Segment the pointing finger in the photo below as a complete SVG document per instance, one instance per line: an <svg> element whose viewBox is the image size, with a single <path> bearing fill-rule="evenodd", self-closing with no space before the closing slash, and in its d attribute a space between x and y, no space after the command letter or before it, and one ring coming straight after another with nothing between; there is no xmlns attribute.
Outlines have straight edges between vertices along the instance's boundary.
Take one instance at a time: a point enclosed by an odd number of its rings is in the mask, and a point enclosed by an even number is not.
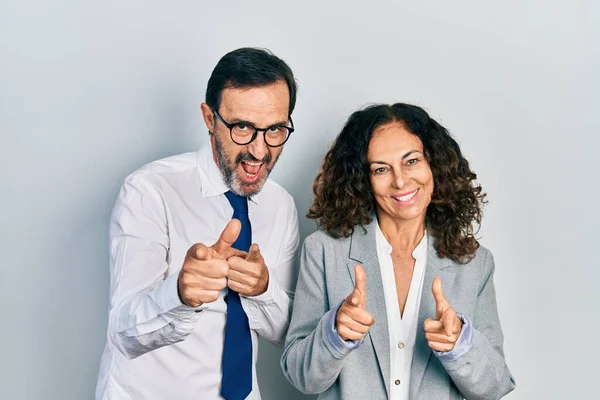
<svg viewBox="0 0 600 400"><path fill-rule="evenodd" d="M188 256L193 259L204 261L210 258L210 251L205 245L201 243L198 243L194 245L188 250Z"/></svg>
<svg viewBox="0 0 600 400"><path fill-rule="evenodd" d="M255 263L261 261L262 258L258 244L253 244L250 248L246 261Z"/></svg>
<svg viewBox="0 0 600 400"><path fill-rule="evenodd" d="M442 322L444 326L444 331L447 336L451 336L453 332L454 328L455 319L456 319L455 313L450 311L446 312L442 317Z"/></svg>

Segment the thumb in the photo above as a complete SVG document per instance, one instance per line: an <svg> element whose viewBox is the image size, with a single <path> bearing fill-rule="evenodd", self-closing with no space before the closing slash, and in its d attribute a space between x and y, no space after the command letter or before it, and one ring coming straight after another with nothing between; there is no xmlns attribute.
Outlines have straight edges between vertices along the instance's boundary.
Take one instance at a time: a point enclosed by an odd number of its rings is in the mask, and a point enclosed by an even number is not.
<svg viewBox="0 0 600 400"><path fill-rule="evenodd" d="M241 222L237 219L232 219L225 227L216 243L210 247L220 254L224 254L232 245L237 239L240 233L241 229Z"/></svg>
<svg viewBox="0 0 600 400"><path fill-rule="evenodd" d="M261 261L262 257L258 244L253 244L250 248L248 255L246 258L246 261L255 263L256 262Z"/></svg>
<svg viewBox="0 0 600 400"><path fill-rule="evenodd" d="M432 293L436 303L436 319L439 320L442 314L446 309L448 303L443 293L442 287L442 283L441 278L437 277L433 280L432 289Z"/></svg>
<svg viewBox="0 0 600 400"><path fill-rule="evenodd" d="M355 275L355 286L353 296L355 298L354 294L358 294L359 306L364 309L366 306L367 299L366 296L366 274L364 269L362 265L358 264L354 265Z"/></svg>

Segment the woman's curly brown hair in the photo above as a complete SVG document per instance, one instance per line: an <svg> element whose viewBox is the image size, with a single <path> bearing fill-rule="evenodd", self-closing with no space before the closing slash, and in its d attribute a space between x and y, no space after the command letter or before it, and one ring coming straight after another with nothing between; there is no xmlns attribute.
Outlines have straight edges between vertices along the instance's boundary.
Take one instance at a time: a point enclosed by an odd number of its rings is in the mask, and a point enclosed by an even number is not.
<svg viewBox="0 0 600 400"><path fill-rule="evenodd" d="M474 235L474 222L479 226L482 216L482 208L486 201L480 185L475 182L476 174L471 170L458 145L446 129L433 119L421 107L400 103L390 105L373 105L353 113L327 153L321 170L315 179L313 187L314 201L306 217L317 220L319 226L334 238L349 237L359 225L363 227L371 222L375 205L370 183L367 156L368 145L374 131L381 126L395 122L401 123L421 140L426 158L431 168L434 179L434 190L426 214L426 224L430 235L437 239L434 245L439 257L451 259L460 263L467 263L473 258L479 244Z"/></svg>

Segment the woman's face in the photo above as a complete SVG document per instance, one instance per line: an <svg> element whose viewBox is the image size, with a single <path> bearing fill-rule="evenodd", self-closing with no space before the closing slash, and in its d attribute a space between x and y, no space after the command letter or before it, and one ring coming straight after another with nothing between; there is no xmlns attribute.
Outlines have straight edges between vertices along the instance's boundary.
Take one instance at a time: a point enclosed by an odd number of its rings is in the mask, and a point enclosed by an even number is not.
<svg viewBox="0 0 600 400"><path fill-rule="evenodd" d="M375 131L368 145L367 158L370 174L370 181L379 214L383 212L395 220L412 220L420 218L424 220L427 208L431 200L434 187L434 181L432 172L428 162L425 158L422 142L417 136L411 133L400 123L395 122L381 126Z"/></svg>

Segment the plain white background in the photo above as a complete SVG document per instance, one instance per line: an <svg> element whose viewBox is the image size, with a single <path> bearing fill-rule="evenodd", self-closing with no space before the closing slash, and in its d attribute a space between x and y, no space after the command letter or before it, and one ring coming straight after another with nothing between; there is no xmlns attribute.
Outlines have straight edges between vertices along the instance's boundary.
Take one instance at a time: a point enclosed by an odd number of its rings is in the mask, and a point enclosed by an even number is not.
<svg viewBox="0 0 600 400"><path fill-rule="evenodd" d="M600 86L599 3L591 1L445 1L417 2L279 1L167 2L149 1L57 2L1 0L0 5L0 305L0 399L92 399L107 324L108 280L107 224L116 193L125 175L151 160L197 148L208 140L199 110L210 72L222 54L241 46L268 47L292 66L300 85L294 134L272 176L296 197L299 213L304 216L310 204L312 181L327 148L351 111L369 102L412 102L423 106L456 136L489 196L480 240L495 254L497 292L508 363L518 383L511 399L596 398L597 392L599 274L598 247L598 166ZM259 374L264 400L304 398L286 382L279 368L280 351L262 341ZM315 229L314 223L300 219L303 238Z"/></svg>

